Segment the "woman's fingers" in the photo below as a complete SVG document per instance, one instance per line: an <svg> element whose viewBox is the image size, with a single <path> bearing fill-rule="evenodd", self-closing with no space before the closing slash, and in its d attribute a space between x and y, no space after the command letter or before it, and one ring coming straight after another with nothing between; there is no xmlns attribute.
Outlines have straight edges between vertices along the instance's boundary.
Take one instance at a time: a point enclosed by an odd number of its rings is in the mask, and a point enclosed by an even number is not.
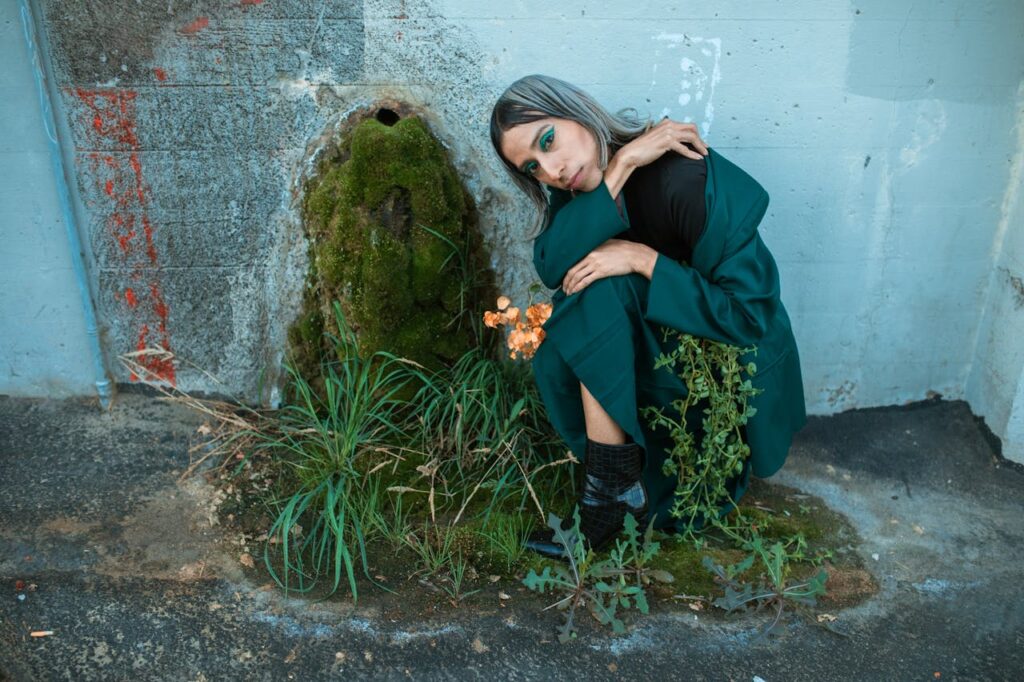
<svg viewBox="0 0 1024 682"><path fill-rule="evenodd" d="M706 145L700 137L695 125L691 124L683 124L684 127L679 131L679 137L681 141L690 143L697 151L703 155L707 154L708 150Z"/></svg>
<svg viewBox="0 0 1024 682"><path fill-rule="evenodd" d="M681 142L673 142L673 148L675 151L688 158L696 160L703 160L704 156Z"/></svg>
<svg viewBox="0 0 1024 682"><path fill-rule="evenodd" d="M578 270L567 273L565 281L563 284L563 289L568 296L582 288L582 282L587 278L596 272L596 268L588 264Z"/></svg>
<svg viewBox="0 0 1024 682"><path fill-rule="evenodd" d="M582 262L568 271L564 279L562 287L566 294L570 294L584 271L586 265Z"/></svg>
<svg viewBox="0 0 1024 682"><path fill-rule="evenodd" d="M664 119L655 127L662 128L668 127L668 131L672 136L673 140L690 143L701 155L707 155L708 151L707 146L701 138L697 126L693 123L683 123L674 121L670 119ZM685 154L690 158L699 158L689 154Z"/></svg>

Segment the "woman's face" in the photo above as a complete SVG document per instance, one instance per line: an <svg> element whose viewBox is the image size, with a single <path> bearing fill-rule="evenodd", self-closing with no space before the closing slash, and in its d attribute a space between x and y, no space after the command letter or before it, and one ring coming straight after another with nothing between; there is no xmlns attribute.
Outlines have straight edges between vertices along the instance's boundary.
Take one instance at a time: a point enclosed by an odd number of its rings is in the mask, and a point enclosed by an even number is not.
<svg viewBox="0 0 1024 682"><path fill-rule="evenodd" d="M504 132L501 141L501 150L506 159L523 172L544 184L561 189L588 192L599 186L604 175L599 166L598 142L590 131L578 123L567 119L549 117L517 125Z"/></svg>

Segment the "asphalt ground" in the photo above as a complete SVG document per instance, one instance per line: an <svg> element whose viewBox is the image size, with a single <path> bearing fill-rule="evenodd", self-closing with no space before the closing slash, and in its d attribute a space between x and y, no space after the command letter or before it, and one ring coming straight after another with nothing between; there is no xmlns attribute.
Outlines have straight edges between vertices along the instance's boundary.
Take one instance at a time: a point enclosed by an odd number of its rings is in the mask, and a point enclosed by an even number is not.
<svg viewBox="0 0 1024 682"><path fill-rule="evenodd" d="M797 439L786 465L772 480L818 497L849 518L863 540L857 548L881 589L859 606L835 611L831 630L797 618L780 637L760 638L767 614L726 617L717 614L658 610L633 620L626 635L614 635L581 619L580 638L562 646L554 635L557 613L539 610L543 599L527 592L487 608L443 608L416 618L394 618L380 600L354 605L342 598L315 603L285 596L238 562L238 548L217 518L218 491L200 476L177 482L202 418L179 405L138 394L122 393L109 413L87 400L35 400L0 397L0 680L317 680L322 679L671 680L1018 680L1024 677L1024 568L1024 472L998 456L990 435L962 402L935 401L813 418ZM35 630L53 631L51 636L30 637Z"/></svg>

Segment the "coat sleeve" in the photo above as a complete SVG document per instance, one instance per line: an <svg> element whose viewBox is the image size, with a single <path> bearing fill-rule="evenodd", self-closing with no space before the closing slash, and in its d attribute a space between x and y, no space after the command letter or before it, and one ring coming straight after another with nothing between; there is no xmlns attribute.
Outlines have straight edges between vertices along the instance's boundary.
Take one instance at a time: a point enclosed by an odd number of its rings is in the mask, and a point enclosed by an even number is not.
<svg viewBox="0 0 1024 682"><path fill-rule="evenodd" d="M558 289L569 269L602 243L628 229L628 225L622 218L604 180L592 191L580 194L570 200L568 192L553 190L549 210L549 226L534 240L534 265L540 279L549 289Z"/></svg>
<svg viewBox="0 0 1024 682"><path fill-rule="evenodd" d="M763 211L753 219L748 216L735 224L707 224L706 231L721 229L728 230L721 259L704 275L693 267L659 253L653 270L644 319L680 331L742 347L756 345L767 332L779 306L780 286L777 265L756 229ZM669 188L667 199L671 208L676 200Z"/></svg>

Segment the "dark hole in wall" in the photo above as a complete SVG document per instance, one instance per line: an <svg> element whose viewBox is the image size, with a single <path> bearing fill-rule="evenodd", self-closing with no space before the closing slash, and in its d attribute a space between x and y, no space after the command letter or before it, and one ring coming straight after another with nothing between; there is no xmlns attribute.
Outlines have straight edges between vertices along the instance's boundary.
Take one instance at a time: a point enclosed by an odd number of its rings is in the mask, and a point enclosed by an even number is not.
<svg viewBox="0 0 1024 682"><path fill-rule="evenodd" d="M393 126L401 119L398 113L391 109L385 108L380 108L376 114L376 119L381 123L387 126Z"/></svg>

